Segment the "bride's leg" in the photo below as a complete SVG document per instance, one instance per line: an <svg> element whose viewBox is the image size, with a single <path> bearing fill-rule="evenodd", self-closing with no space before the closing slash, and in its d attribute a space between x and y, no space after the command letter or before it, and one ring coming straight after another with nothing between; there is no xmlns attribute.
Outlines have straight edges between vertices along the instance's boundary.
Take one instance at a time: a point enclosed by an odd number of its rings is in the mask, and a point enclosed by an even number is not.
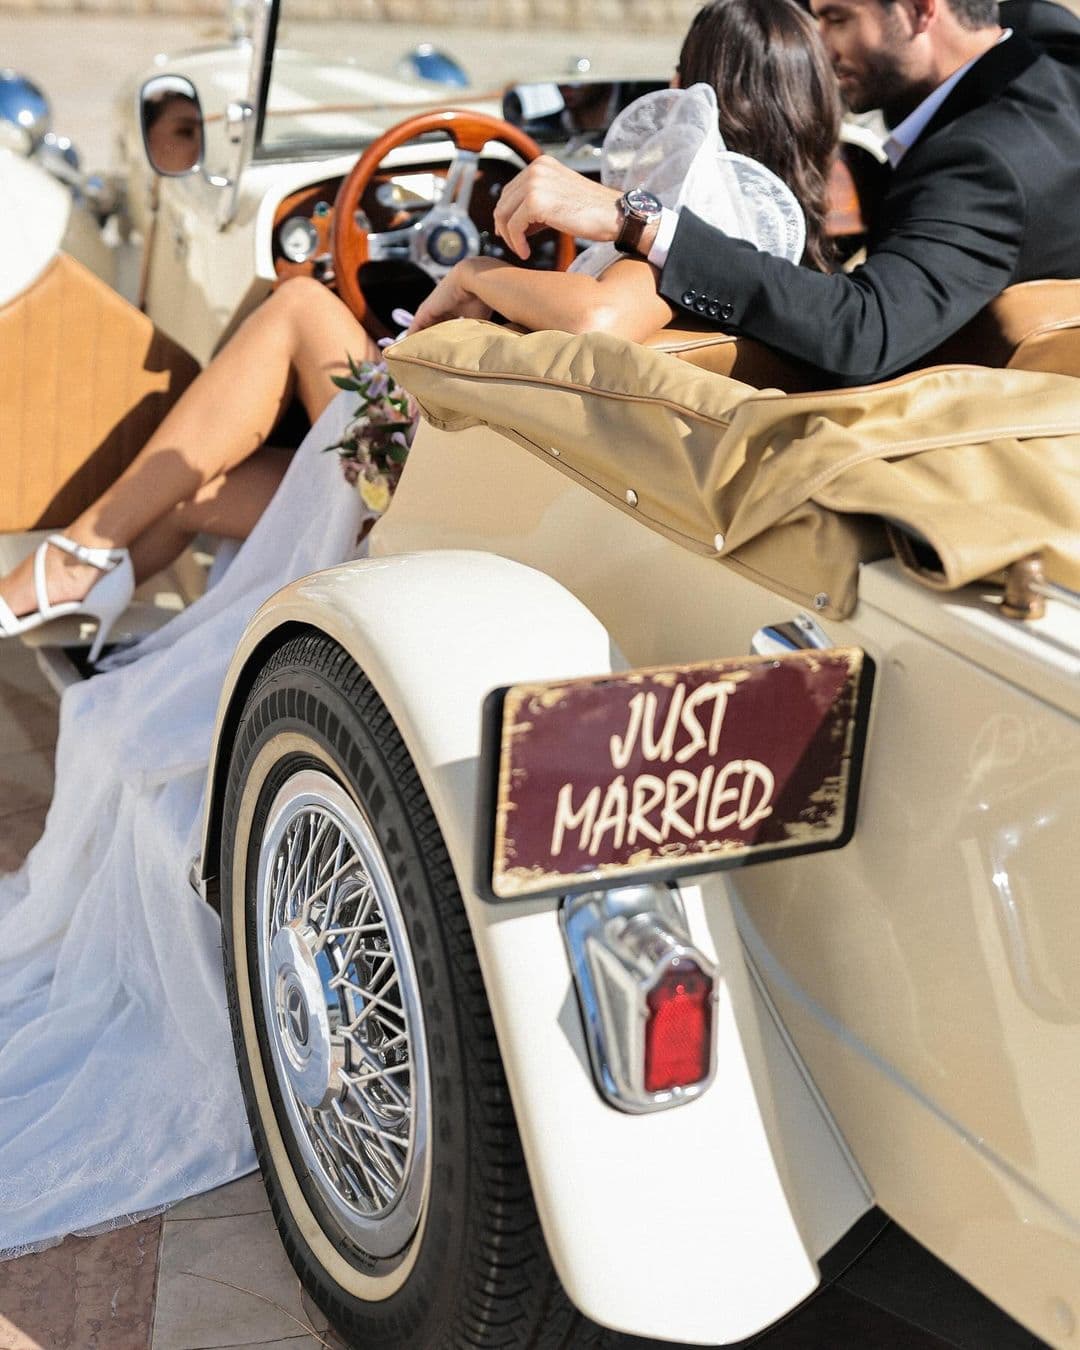
<svg viewBox="0 0 1080 1350"><path fill-rule="evenodd" d="M129 546L136 576L142 579L154 575L172 563L197 534L206 533L232 539L245 539L254 527L279 486L294 453L290 450L265 447L231 471L206 483L189 499L157 519Z"/></svg>
<svg viewBox="0 0 1080 1350"><path fill-rule="evenodd" d="M174 406L144 448L120 478L64 532L89 547L127 547L155 522L220 476L226 474L258 450L290 399L298 395L313 421L337 392L329 376L346 372L345 353L362 360L377 357L377 349L342 302L319 283L306 278L289 281L251 315ZM52 602L81 599L101 574L54 548L45 555L48 592ZM30 559L0 581L0 595L18 616L36 608ZM136 565L136 576L147 576Z"/></svg>

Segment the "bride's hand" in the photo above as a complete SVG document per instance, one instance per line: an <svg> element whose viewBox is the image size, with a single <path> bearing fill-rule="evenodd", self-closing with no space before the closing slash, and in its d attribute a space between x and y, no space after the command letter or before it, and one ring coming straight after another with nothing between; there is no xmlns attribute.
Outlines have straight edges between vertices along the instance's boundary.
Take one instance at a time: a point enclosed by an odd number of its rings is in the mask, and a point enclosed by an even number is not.
<svg viewBox="0 0 1080 1350"><path fill-rule="evenodd" d="M455 317L486 319L491 317L491 307L479 299L469 288L469 282L475 265L479 260L467 260L458 264L439 281L433 291L419 306L407 335L411 335L433 325Z"/></svg>

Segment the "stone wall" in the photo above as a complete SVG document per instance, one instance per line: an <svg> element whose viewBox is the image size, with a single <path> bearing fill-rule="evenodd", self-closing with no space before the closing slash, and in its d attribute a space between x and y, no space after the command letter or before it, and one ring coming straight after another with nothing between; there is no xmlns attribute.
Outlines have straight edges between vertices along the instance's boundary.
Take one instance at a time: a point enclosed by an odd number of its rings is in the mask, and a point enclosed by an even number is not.
<svg viewBox="0 0 1080 1350"><path fill-rule="evenodd" d="M704 0L289 0L290 17L297 19L331 18L392 23L427 23L441 26L552 31L605 30L624 34L683 31ZM88 12L207 16L221 17L223 0L0 0L0 12ZM1074 13L1080 15L1080 0L1059 0ZM247 0L224 0L240 8Z"/></svg>
<svg viewBox="0 0 1080 1350"><path fill-rule="evenodd" d="M421 23L450 27L533 29L544 31L613 30L624 34L683 31L703 0L289 0L291 19L348 19L362 22ZM89 12L152 15L223 16L223 0L0 0L0 13L63 12ZM245 0L233 0L234 5L242 6Z"/></svg>
<svg viewBox="0 0 1080 1350"><path fill-rule="evenodd" d="M289 7L294 16L353 18L392 22L426 22L440 25L520 29L538 28L544 31L586 29L647 32L685 27L703 0L300 0ZM184 0L163 0L167 3L184 3Z"/></svg>

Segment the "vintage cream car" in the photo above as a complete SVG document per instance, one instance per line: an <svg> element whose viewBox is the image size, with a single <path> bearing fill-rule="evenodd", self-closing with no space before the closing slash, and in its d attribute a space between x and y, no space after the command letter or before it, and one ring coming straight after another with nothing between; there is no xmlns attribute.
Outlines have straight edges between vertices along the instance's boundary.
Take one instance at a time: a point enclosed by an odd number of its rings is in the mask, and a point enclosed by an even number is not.
<svg viewBox="0 0 1080 1350"><path fill-rule="evenodd" d="M872 388L820 392L803 372L751 343L699 330L667 330L651 346L459 321L394 345L388 360L425 415L393 504L371 532L369 557L287 585L251 619L222 692L195 883L222 917L237 1057L267 1188L287 1252L307 1289L351 1343L384 1347L601 1345L615 1332L709 1346L751 1337L811 1295L838 1244L877 1206L1047 1343L1074 1345L1080 1313L1080 975L1074 822L1080 803L1080 300L1075 285L1046 281L1009 292L928 369ZM223 333L292 268L330 279L375 325L382 299L357 283L365 257L402 248L436 266L440 229L477 248L484 232L434 180L498 182L509 157L472 164L489 129L475 115L405 125L327 158L308 140L266 156L274 3L253 38L251 98L221 112L238 155L231 172L164 181L147 233L142 317L62 256L0 309L0 348L61 305L83 304L137 346L126 410L156 416ZM78 463L33 476L30 447L5 434L6 529L52 522L128 451L99 432ZM445 125L466 151L448 171L442 144L403 141ZM209 129L218 110L191 62L160 73L193 81ZM19 386L4 406L39 406L46 392ZM405 226L370 215L411 206Z"/></svg>

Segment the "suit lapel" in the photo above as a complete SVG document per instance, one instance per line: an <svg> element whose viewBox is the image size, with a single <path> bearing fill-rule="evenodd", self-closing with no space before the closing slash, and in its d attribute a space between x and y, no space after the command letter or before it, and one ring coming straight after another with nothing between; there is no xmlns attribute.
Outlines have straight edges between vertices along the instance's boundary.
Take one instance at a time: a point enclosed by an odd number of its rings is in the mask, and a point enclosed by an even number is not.
<svg viewBox="0 0 1080 1350"><path fill-rule="evenodd" d="M959 81L929 122L919 138L921 142L962 115L990 101L1036 61L1040 55L1039 50L1018 33L1014 32L1009 38L987 51Z"/></svg>

